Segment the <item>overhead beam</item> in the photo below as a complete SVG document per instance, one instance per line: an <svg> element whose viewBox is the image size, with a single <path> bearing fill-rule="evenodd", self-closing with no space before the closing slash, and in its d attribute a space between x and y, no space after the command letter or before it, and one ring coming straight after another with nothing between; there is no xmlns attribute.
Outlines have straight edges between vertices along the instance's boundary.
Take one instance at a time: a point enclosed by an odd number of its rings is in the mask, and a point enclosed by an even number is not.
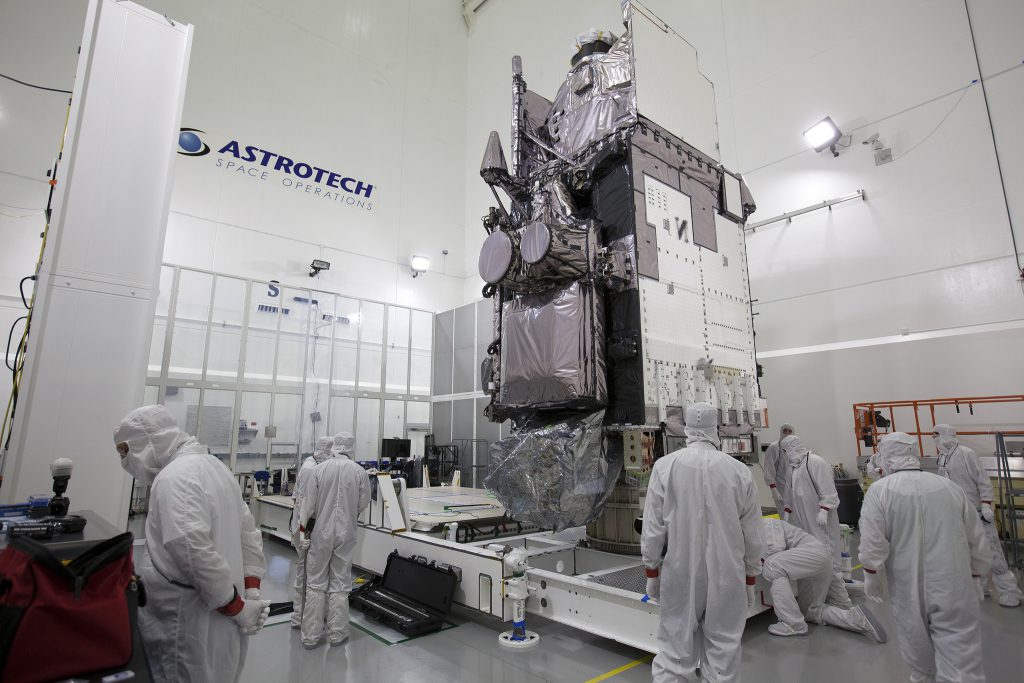
<svg viewBox="0 0 1024 683"><path fill-rule="evenodd" d="M796 216L819 210L825 208L829 208L833 205L857 199L866 199L865 191L861 189L852 193L836 198L822 201L822 202L798 209L793 211L787 212L766 220L747 224L744 229L750 232L756 231L758 228L781 221L790 219Z"/></svg>

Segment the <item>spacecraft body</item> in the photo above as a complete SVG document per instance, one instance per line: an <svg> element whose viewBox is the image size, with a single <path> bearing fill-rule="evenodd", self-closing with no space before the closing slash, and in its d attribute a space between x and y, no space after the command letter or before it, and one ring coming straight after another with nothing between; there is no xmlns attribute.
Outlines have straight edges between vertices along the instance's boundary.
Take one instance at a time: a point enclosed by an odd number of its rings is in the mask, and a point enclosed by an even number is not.
<svg viewBox="0 0 1024 683"><path fill-rule="evenodd" d="M595 31L582 39L568 74L552 101L527 89L519 57L513 59L511 168L495 131L490 135L480 171L499 203L482 219L487 235L479 256L479 272L494 303L494 337L481 370L482 387L492 398L485 415L494 422L512 421L512 435L492 445L487 483L516 520L555 530L587 524L591 543L614 551L637 552L639 539L632 522L641 511L647 479L655 458L684 444L682 414L686 404L705 400L720 408L720 429L726 449L738 457L753 457L755 430L768 425L758 388L743 227L755 204L742 179L717 161L717 128L713 90L697 69L695 50L672 33L674 44L654 44L668 34L645 17L635 17L626 3L622 36ZM666 124L647 117L646 96L652 113L666 112ZM634 45L634 28L648 41L649 47Z"/></svg>

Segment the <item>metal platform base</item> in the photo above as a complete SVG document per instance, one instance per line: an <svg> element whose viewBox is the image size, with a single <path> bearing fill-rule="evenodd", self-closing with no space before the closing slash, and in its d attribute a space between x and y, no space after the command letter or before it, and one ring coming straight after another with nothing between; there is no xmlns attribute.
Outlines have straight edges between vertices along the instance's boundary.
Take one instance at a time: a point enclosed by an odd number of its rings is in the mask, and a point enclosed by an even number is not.
<svg viewBox="0 0 1024 683"><path fill-rule="evenodd" d="M588 537L587 540L590 546L601 551L624 555L639 556L641 553L641 545L632 543L609 541L600 539L593 537Z"/></svg>
<svg viewBox="0 0 1024 683"><path fill-rule="evenodd" d="M646 578L644 568L641 564L636 566L617 570L608 573L593 575L587 578L587 581L624 590L643 595L646 591Z"/></svg>
<svg viewBox="0 0 1024 683"><path fill-rule="evenodd" d="M570 545L578 545L580 541L586 539L586 534L585 527L576 527L557 532L549 532L544 535L554 541Z"/></svg>
<svg viewBox="0 0 1024 683"><path fill-rule="evenodd" d="M426 531L451 522L462 523L475 523L500 520L505 516L505 509L489 491L465 487L428 487L408 489L409 515L414 524L414 529Z"/></svg>
<svg viewBox="0 0 1024 683"><path fill-rule="evenodd" d="M500 634L498 640L500 645L505 648L513 650L527 650L537 646L540 642L540 637L537 633L527 630L525 639L517 640L513 638L513 631L509 630Z"/></svg>
<svg viewBox="0 0 1024 683"><path fill-rule="evenodd" d="M452 602L505 622L512 620L513 603L504 590L504 555L515 547L527 551L529 594L525 607L527 612L650 652L656 652L660 605L645 598L646 582L640 557L604 552L588 546L584 527L555 532L533 532L461 543L447 539L443 524L429 532L415 530L418 522L434 527L439 519L467 515L479 519L500 512L495 500L484 491L455 487L397 490L389 505L386 495L373 501L369 509L360 516L353 565L380 575L392 551L459 568L463 574ZM292 512L286 501L257 500L259 528L272 533L272 526L287 529L287 513ZM757 586L763 597L748 616L770 608L763 596L764 585ZM389 475L379 474L379 490L389 491L392 484ZM529 647L529 640L505 643L510 647ZM280 514L280 521L268 518L271 512Z"/></svg>
<svg viewBox="0 0 1024 683"><path fill-rule="evenodd" d="M414 529L422 532L440 528L449 523L486 523L504 519L505 509L490 492L480 489L444 486L407 489L409 517ZM268 495L255 498L251 507L259 529L284 540L290 540L289 523L294 503L292 496Z"/></svg>

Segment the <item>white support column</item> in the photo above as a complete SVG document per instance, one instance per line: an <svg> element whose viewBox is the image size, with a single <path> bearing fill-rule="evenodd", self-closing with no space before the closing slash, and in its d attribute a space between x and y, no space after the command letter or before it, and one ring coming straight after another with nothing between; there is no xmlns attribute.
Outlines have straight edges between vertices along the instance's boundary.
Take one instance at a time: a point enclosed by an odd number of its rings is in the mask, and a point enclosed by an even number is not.
<svg viewBox="0 0 1024 683"><path fill-rule="evenodd" d="M6 458L0 500L11 503L52 488L48 463L58 457L69 457L76 463L68 491L73 510L90 509L122 529L126 524L131 480L122 470L112 442L113 431L122 415L142 403L193 29L128 1L91 0L86 18L62 158L57 168L53 211L39 278L11 448Z"/></svg>

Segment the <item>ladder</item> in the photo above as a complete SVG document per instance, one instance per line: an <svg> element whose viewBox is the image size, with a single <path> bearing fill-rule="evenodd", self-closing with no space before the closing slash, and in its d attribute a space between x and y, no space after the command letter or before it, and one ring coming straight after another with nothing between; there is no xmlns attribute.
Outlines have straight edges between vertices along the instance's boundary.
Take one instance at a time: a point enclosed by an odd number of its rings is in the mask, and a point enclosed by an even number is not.
<svg viewBox="0 0 1024 683"><path fill-rule="evenodd" d="M1014 477L1015 471L1010 467L1011 457L1007 451L1003 432L995 432L996 447L997 477L1000 501L997 510L997 516L1002 534L1002 542L1010 569L1024 570L1024 541L1021 537L1019 525L1024 519L1024 502L1018 502L1018 498L1024 498L1024 468L1017 468L1016 473L1016 483ZM1021 457L1014 454L1013 461L1021 461Z"/></svg>

